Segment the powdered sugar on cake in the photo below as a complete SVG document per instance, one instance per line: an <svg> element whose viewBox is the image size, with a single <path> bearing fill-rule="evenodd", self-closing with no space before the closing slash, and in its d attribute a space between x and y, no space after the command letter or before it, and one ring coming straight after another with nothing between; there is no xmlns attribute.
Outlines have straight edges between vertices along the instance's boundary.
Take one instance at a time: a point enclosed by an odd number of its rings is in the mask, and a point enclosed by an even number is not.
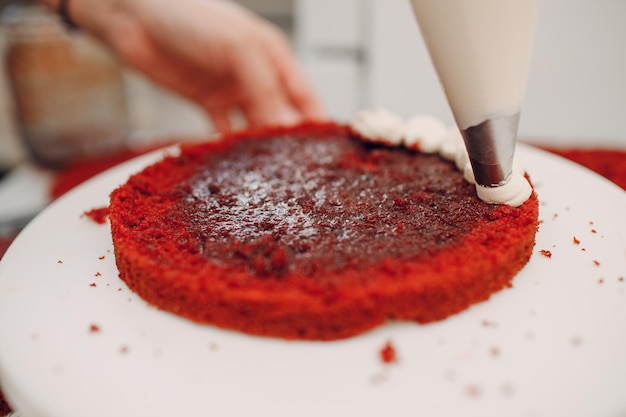
<svg viewBox="0 0 626 417"><path fill-rule="evenodd" d="M457 168L462 171L466 180L470 183L475 185L478 197L485 202L493 204L504 204L517 207L529 199L532 194L532 188L525 176L525 170L518 159L514 160L513 171L508 182L498 187L485 187L476 183L471 165L461 134L456 126L448 127L437 118L429 115L415 115L405 122L402 118L386 109L382 108L371 110L366 110L359 112L350 124L351 129L360 135L363 139L392 146L404 146L410 149L415 149L425 153L438 153L443 158L454 162Z"/></svg>

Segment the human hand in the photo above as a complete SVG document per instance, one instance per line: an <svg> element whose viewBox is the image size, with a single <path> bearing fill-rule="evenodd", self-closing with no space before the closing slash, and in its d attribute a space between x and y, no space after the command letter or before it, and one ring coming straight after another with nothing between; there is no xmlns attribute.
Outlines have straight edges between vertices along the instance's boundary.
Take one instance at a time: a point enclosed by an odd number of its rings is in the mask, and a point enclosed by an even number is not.
<svg viewBox="0 0 626 417"><path fill-rule="evenodd" d="M323 118L322 110L306 78L293 57L285 37L277 28L234 3L222 0L70 0L68 13L76 24L104 42L122 61L158 83L194 101L207 111L217 129L223 131L230 129L229 115L232 110L241 110L249 125L278 124L290 124L306 118Z"/></svg>

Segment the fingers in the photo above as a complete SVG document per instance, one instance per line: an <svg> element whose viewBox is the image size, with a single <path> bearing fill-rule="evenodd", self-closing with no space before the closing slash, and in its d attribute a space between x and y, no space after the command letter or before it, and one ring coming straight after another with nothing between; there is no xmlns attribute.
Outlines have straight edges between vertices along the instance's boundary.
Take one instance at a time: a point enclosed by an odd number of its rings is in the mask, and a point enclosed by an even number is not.
<svg viewBox="0 0 626 417"><path fill-rule="evenodd" d="M215 128L222 131L230 130L229 110L239 108L250 125L280 124L289 125L304 119L318 119L323 117L323 111L304 74L296 63L285 37L277 28L230 2L207 2L203 0L184 0L184 7L171 1L161 0L158 7L154 7L154 0L136 0L125 2L95 2L102 14L90 15L86 7L73 10L92 32L111 47L121 59L153 80L194 101L210 113Z"/></svg>
<svg viewBox="0 0 626 417"><path fill-rule="evenodd" d="M301 68L297 63L293 56L290 48L284 36L277 31L268 32L269 40L269 53L280 79L282 86L288 99L294 108L306 119L323 119L325 115L323 108L310 85L308 80Z"/></svg>
<svg viewBox="0 0 626 417"><path fill-rule="evenodd" d="M241 89L245 93L240 104L242 110L250 125L279 124L288 125L296 123L302 119L302 115L294 107L284 89L279 76L273 63L265 50L258 46L251 49L244 54L239 54L233 57L233 65L236 76L235 81L241 85Z"/></svg>
<svg viewBox="0 0 626 417"><path fill-rule="evenodd" d="M224 107L217 107L210 110L209 111L210 116L214 127L216 131L223 132L227 132L231 131L231 127L229 115L228 110Z"/></svg>
<svg viewBox="0 0 626 417"><path fill-rule="evenodd" d="M249 101L243 110L252 124L293 124L303 119L322 119L324 115L322 108L318 101L303 72L294 59L289 45L285 37L277 28L262 22L258 31L253 54L247 54L244 61L240 63L244 70L241 74L243 84L249 93Z"/></svg>

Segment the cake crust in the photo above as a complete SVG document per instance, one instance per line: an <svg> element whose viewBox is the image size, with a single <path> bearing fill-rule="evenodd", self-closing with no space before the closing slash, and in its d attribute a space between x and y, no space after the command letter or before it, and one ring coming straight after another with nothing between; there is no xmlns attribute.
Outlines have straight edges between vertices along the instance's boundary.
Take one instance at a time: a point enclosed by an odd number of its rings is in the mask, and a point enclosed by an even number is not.
<svg viewBox="0 0 626 417"><path fill-rule="evenodd" d="M538 204L536 194L519 208L484 204L475 195L474 187L466 183L451 163L406 149L366 143L354 137L347 127L331 123L306 123L295 127L250 130L225 136L218 142L182 147L181 156L169 157L137 174L111 194L110 215L117 267L123 281L150 304L195 321L252 334L290 339L331 340L358 335L391 319L410 320L425 323L441 320L511 285L512 278L530 259L537 228Z"/></svg>

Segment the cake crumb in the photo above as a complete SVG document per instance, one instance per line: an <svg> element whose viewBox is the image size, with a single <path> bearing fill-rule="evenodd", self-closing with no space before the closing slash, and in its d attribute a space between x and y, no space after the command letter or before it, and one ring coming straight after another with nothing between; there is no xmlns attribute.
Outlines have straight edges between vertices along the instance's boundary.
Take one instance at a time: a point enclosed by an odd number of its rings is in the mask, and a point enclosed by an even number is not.
<svg viewBox="0 0 626 417"><path fill-rule="evenodd" d="M600 262L596 260L593 260L594 265L596 266L600 266Z"/></svg>
<svg viewBox="0 0 626 417"><path fill-rule="evenodd" d="M105 258L104 254L103 256L101 256L97 259L101 260L104 260Z"/></svg>
<svg viewBox="0 0 626 417"><path fill-rule="evenodd" d="M604 279L602 278L601 277L598 281L599 284L603 284L604 283Z"/></svg>
<svg viewBox="0 0 626 417"><path fill-rule="evenodd" d="M103 275L99 272L97 272L93 275L96 277L99 277Z"/></svg>
<svg viewBox="0 0 626 417"><path fill-rule="evenodd" d="M100 328L99 326L95 324L91 324L89 328L89 332L92 333L96 333L100 332Z"/></svg>
<svg viewBox="0 0 626 417"><path fill-rule="evenodd" d="M577 245L581 244L580 243L580 240L575 236L573 238L573 243Z"/></svg>
<svg viewBox="0 0 626 417"><path fill-rule="evenodd" d="M95 287L98 285L94 282L93 281L90 285L90 287Z"/></svg>
<svg viewBox="0 0 626 417"><path fill-rule="evenodd" d="M395 348L390 340L386 342L386 343L380 351L380 357L383 362L383 363L388 364L392 363L397 362L397 354Z"/></svg>
<svg viewBox="0 0 626 417"><path fill-rule="evenodd" d="M57 263L59 264L63 264L63 261L62 260L58 260Z"/></svg>
<svg viewBox="0 0 626 417"><path fill-rule="evenodd" d="M597 234L597 230L595 229L591 229L591 233L596 234Z"/></svg>
<svg viewBox="0 0 626 417"><path fill-rule="evenodd" d="M125 345L124 345L120 347L120 353L125 354L129 353L129 347Z"/></svg>
<svg viewBox="0 0 626 417"><path fill-rule="evenodd" d="M446 370L444 374L445 379L450 382L451 382L455 381L457 376L455 371L453 370Z"/></svg>
<svg viewBox="0 0 626 417"><path fill-rule="evenodd" d="M497 327L497 323L493 321L487 320L483 320L482 322L482 326L484 327L493 328Z"/></svg>
<svg viewBox="0 0 626 417"><path fill-rule="evenodd" d="M552 252L550 250L544 249L542 249L538 252L542 255L548 258L551 258L552 256Z"/></svg>
<svg viewBox="0 0 626 417"><path fill-rule="evenodd" d="M105 224L109 214L109 207L104 207L100 208L95 208L84 212L83 215L87 217L93 221L98 224Z"/></svg>
<svg viewBox="0 0 626 417"><path fill-rule="evenodd" d="M503 383L500 387L500 393L506 396L510 396L514 395L515 391L515 388L512 383L506 382L507 383Z"/></svg>
<svg viewBox="0 0 626 417"><path fill-rule="evenodd" d="M482 391L478 385L474 384L471 384L466 387L466 394L471 397L480 397L482 393Z"/></svg>
<svg viewBox="0 0 626 417"><path fill-rule="evenodd" d="M494 347L490 348L489 352L492 357L498 357L501 355L501 351L499 347L495 346L492 346Z"/></svg>

